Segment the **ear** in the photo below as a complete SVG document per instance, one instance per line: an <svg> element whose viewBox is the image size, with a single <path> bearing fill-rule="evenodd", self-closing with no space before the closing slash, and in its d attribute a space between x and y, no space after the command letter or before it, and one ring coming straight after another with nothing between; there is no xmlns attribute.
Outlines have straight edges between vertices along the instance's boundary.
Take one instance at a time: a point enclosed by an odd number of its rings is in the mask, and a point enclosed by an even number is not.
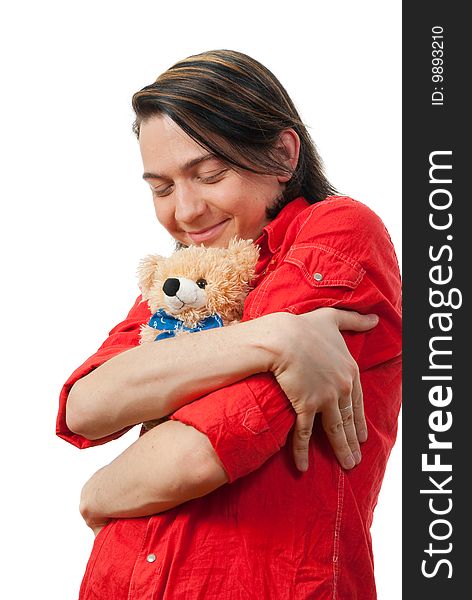
<svg viewBox="0 0 472 600"><path fill-rule="evenodd" d="M235 270L239 273L239 279L250 282L254 275L255 266L259 257L259 248L254 244L252 240L238 240L234 237L230 242L227 250L228 256L235 266Z"/></svg>
<svg viewBox="0 0 472 600"><path fill-rule="evenodd" d="M293 173L296 169L299 160L300 144L300 140L298 135L293 128L284 129L280 134L279 139L276 145L276 149L280 156L281 160L286 166L290 173L279 175L277 177L279 183L285 183L291 179Z"/></svg>
<svg viewBox="0 0 472 600"><path fill-rule="evenodd" d="M141 260L139 265L137 274L138 276L138 284L142 293L143 300L147 300L150 291L154 283L156 271L159 265L163 263L166 259L164 257L157 255L149 255Z"/></svg>

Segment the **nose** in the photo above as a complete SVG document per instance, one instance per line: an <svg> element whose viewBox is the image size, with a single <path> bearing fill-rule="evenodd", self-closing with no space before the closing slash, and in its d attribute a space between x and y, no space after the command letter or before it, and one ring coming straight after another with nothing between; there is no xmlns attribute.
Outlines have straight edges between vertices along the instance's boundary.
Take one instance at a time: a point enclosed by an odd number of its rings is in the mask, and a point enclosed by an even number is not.
<svg viewBox="0 0 472 600"><path fill-rule="evenodd" d="M180 283L179 279L175 278L168 278L164 283L162 288L165 294L170 297L175 296L180 287Z"/></svg>
<svg viewBox="0 0 472 600"><path fill-rule="evenodd" d="M176 188L175 192L175 218L177 222L186 223L191 223L206 212L206 205L205 201L197 196L190 187L186 187L180 186L180 188Z"/></svg>

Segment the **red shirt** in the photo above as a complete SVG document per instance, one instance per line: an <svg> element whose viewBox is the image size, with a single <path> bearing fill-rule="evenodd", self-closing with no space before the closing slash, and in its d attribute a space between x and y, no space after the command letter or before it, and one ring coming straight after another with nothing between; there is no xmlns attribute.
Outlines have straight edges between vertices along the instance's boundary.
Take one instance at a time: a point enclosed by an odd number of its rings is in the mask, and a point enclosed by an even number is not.
<svg viewBox="0 0 472 600"><path fill-rule="evenodd" d="M245 302L244 320L281 310L299 314L328 305L379 314L380 324L368 333L345 333L347 345L360 368L369 438L362 446L362 462L349 472L341 469L317 418L310 444L310 468L304 475L295 468L288 436L295 420L294 410L271 373L258 374L209 394L177 410L171 417L206 433L228 474L230 482L208 495L151 517L114 520L98 533L81 587L80 599L255 600L372 600L376 598L370 528L387 460L395 440L400 402L401 368L401 322L399 269L391 241L382 221L365 205L346 197L330 197L311 206L302 197L290 202L264 230L257 242L261 248L255 287ZM138 344L139 325L149 319L149 310L139 297L125 321L114 328L101 348L69 377L61 393L56 434L81 448L99 444L122 434L118 433L101 440L90 441L69 431L64 418L67 395L74 382L113 356Z"/></svg>

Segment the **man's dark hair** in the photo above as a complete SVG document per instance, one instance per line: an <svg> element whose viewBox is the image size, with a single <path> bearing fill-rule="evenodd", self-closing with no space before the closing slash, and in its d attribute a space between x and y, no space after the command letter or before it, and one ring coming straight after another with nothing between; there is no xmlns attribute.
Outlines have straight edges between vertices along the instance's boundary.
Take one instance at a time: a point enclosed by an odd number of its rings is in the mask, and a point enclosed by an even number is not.
<svg viewBox="0 0 472 600"><path fill-rule="evenodd" d="M317 202L334 193L334 189L325 176L321 159L292 101L284 88L275 76L259 62L242 53L228 50L214 50L186 58L172 66L152 83L133 95L132 104L136 117L132 128L139 139L140 124L153 116L167 115L197 143L230 166L241 168L255 173L277 175L282 174L291 176L283 193L267 211L268 217L273 219L286 204L301 194L311 203ZM281 131L293 127L300 139L300 156L295 170L289 170L277 145Z"/></svg>

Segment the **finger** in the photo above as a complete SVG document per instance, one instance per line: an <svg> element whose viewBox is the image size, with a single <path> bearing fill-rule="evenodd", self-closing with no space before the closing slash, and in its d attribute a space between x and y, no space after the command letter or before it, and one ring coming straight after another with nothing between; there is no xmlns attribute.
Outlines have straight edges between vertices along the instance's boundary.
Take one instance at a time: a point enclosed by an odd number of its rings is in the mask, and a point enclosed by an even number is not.
<svg viewBox="0 0 472 600"><path fill-rule="evenodd" d="M351 311L336 309L336 320L340 330L348 330L360 332L369 330L375 326L376 326L379 320L378 316L374 314L363 315L355 311Z"/></svg>
<svg viewBox="0 0 472 600"><path fill-rule="evenodd" d="M338 406L333 407L327 407L322 414L322 421L323 427L328 437L329 441L338 460L343 467L347 469L354 467L356 463L346 437L341 413Z"/></svg>
<svg viewBox="0 0 472 600"><path fill-rule="evenodd" d="M104 526L103 524L101 525L92 527L92 531L93 531L95 538L99 533L103 528Z"/></svg>
<svg viewBox="0 0 472 600"><path fill-rule="evenodd" d="M355 425L354 422L354 415L351 395L350 395L340 399L339 403L339 407L343 423L346 440L356 464L359 464L361 460L361 453Z"/></svg>
<svg viewBox="0 0 472 600"><path fill-rule="evenodd" d="M359 374L353 379L352 399L354 418L354 422L358 441L362 443L366 441L368 436L367 423L365 417L363 397L362 386L361 386Z"/></svg>
<svg viewBox="0 0 472 600"><path fill-rule="evenodd" d="M298 470L307 472L309 464L308 455L309 443L313 427L315 413L299 413L297 417L293 434L293 453L295 464Z"/></svg>

